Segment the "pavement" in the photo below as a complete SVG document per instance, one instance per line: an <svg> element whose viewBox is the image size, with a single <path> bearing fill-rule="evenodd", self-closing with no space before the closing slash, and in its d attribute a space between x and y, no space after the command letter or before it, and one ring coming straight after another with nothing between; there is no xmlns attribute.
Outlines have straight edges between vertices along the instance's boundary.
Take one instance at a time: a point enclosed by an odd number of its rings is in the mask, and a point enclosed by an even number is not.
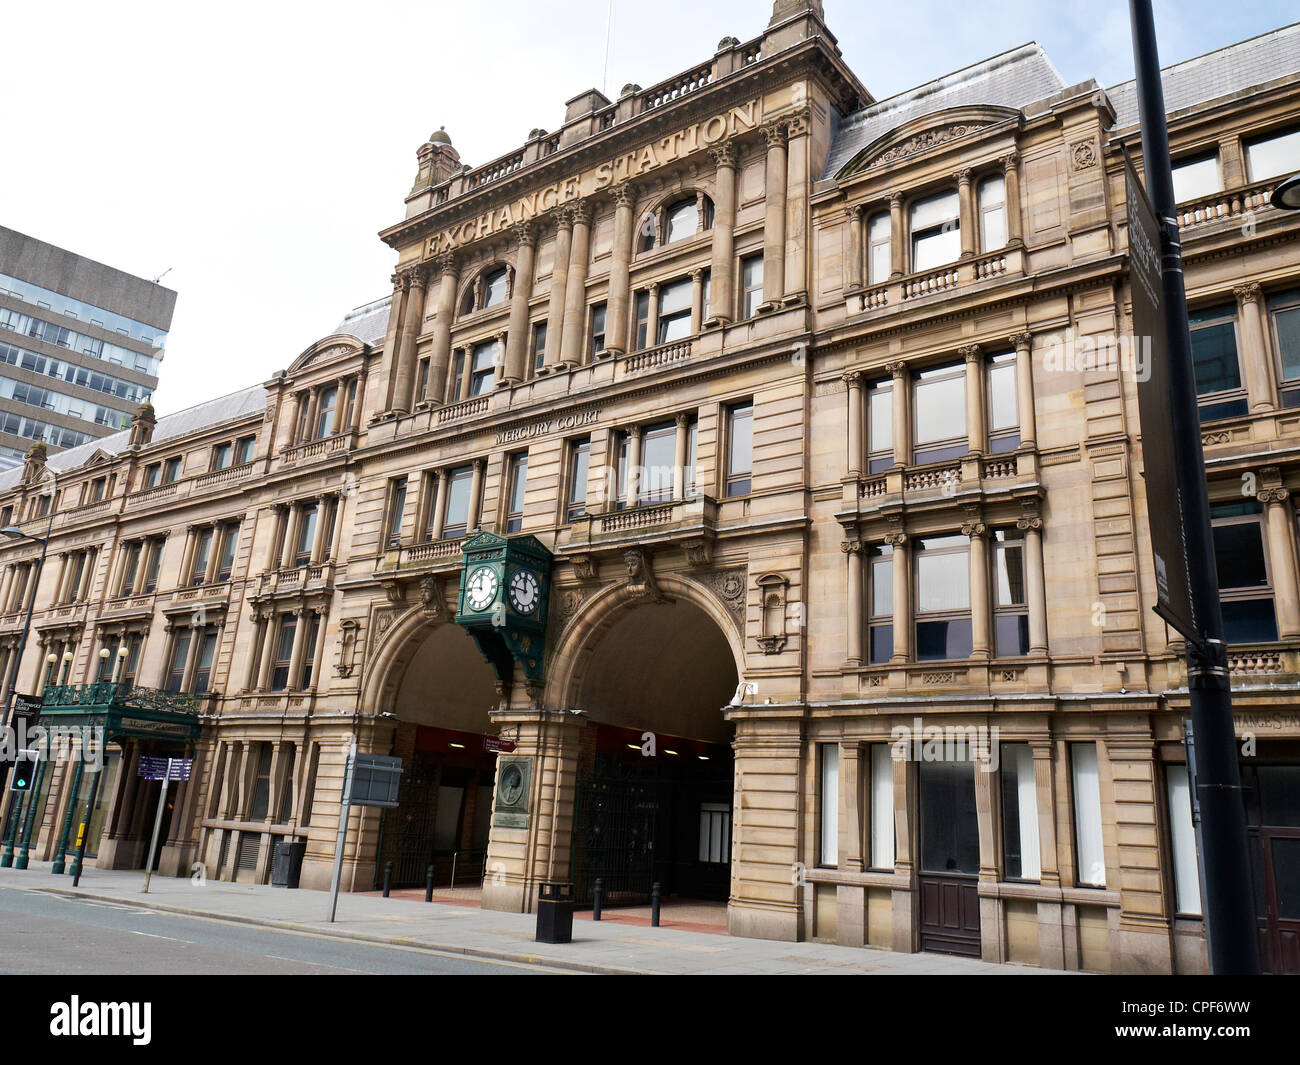
<svg viewBox="0 0 1300 1065"><path fill-rule="evenodd" d="M818 942L786 943L736 937L679 927L647 927L621 920L575 920L571 944L535 943L535 916L484 910L457 900L427 903L420 899L341 893L335 923L327 922L328 893L320 891L153 876L149 895L142 894L142 872L86 869L76 889L69 875L51 875L49 863L33 862L29 870L0 869L0 887L79 897L143 909L386 946L394 946L592 974L754 974L769 975L838 974L910 975L939 974L1043 975L1048 970L933 954L906 954Z"/></svg>

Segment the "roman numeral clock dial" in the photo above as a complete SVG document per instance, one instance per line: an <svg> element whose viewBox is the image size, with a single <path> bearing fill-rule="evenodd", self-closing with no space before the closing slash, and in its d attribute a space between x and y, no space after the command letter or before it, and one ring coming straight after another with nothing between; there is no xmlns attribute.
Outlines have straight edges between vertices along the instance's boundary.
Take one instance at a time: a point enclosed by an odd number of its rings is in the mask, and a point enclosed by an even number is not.
<svg viewBox="0 0 1300 1065"><path fill-rule="evenodd" d="M519 614L526 615L532 614L537 608L540 598L540 584L537 577L531 572L524 570L520 570L515 572L509 583L509 596L511 605Z"/></svg>

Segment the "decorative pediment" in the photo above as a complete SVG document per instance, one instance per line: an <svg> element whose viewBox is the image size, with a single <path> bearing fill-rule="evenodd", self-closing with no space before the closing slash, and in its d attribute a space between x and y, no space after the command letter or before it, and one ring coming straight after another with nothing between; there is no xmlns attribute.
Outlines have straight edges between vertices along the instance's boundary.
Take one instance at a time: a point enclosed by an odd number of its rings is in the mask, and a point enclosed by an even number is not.
<svg viewBox="0 0 1300 1065"><path fill-rule="evenodd" d="M88 469L94 467L112 463L115 457L102 449L98 448L81 464L81 469Z"/></svg>
<svg viewBox="0 0 1300 1065"><path fill-rule="evenodd" d="M1019 124L1020 112L1010 108L983 106L952 109L927 115L892 129L863 148L835 176L841 180L936 148L1007 123Z"/></svg>
<svg viewBox="0 0 1300 1065"><path fill-rule="evenodd" d="M335 334L316 341L296 358L287 372L292 375L308 368L317 366L327 362L351 357L368 351L369 347L358 338L349 334Z"/></svg>

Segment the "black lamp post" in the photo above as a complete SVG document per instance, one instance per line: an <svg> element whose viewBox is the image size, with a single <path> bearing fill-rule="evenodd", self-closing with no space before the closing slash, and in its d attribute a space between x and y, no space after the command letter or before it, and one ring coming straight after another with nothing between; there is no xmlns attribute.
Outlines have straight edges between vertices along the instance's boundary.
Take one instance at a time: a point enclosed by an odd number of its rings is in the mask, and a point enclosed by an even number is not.
<svg viewBox="0 0 1300 1065"><path fill-rule="evenodd" d="M1281 182L1273 192L1270 201L1274 207L1284 210L1300 210L1300 173Z"/></svg>

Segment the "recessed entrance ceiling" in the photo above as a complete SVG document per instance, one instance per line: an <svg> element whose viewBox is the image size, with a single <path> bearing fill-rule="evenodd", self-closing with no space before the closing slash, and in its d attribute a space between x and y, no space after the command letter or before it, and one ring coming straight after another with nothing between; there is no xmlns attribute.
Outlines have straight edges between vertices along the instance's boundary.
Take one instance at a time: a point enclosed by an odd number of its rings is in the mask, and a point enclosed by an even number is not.
<svg viewBox="0 0 1300 1065"><path fill-rule="evenodd" d="M398 718L402 721L486 734L489 730L489 712L498 702L492 670L481 656L471 637L458 625L447 623L436 626L419 647L407 668L399 687L394 708Z"/></svg>
<svg viewBox="0 0 1300 1065"><path fill-rule="evenodd" d="M577 707L588 712L594 721L714 742L728 742L732 727L724 720L721 709L734 696L738 675L731 647L714 622L700 608L681 600L672 603L643 605L626 609L602 634L582 670Z"/></svg>

